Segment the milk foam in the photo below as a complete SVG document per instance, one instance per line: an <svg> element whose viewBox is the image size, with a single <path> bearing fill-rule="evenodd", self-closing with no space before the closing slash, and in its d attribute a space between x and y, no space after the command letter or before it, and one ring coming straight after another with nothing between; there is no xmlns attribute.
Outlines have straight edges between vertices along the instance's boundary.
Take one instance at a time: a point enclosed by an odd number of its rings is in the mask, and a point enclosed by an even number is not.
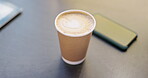
<svg viewBox="0 0 148 78"><path fill-rule="evenodd" d="M94 21L92 17L87 14L80 12L68 12L70 13L65 13L59 16L57 20L57 26L59 29L60 30L67 34L78 35L78 34L82 34L91 30L94 24Z"/></svg>

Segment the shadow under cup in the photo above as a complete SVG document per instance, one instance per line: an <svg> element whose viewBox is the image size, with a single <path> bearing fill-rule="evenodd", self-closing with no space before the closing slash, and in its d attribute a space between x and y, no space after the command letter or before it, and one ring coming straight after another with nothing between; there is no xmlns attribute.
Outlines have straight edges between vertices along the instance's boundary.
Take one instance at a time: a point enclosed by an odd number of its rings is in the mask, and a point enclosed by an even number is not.
<svg viewBox="0 0 148 78"><path fill-rule="evenodd" d="M57 30L59 39L61 52L63 61L67 63L68 64L73 65L77 65L83 62L84 61L86 56L87 50L91 36L92 36L92 32L94 29L96 25L96 22L93 16L89 13L85 11L81 10L68 10L63 12L62 12L56 17L55 22L55 26ZM57 23L57 21L58 17L62 15L63 14L67 13L70 12L78 12L86 14L90 16L93 20L93 26L90 28L92 29L83 34L79 35L74 35L66 34L58 28Z"/></svg>

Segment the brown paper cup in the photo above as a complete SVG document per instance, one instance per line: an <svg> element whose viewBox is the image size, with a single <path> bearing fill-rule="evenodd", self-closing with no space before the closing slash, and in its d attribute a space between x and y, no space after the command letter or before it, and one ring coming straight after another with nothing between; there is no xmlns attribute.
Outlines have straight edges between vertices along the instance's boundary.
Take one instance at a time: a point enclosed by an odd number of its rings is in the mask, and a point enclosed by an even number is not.
<svg viewBox="0 0 148 78"><path fill-rule="evenodd" d="M85 59L85 55L86 57L87 50L91 36L92 36L92 31L94 30L96 23L96 22L93 16L87 12L86 11L78 10L68 10L66 11L65 11L59 14L56 18L55 22L55 26L57 30L59 39L61 52L63 61L71 65L76 65L82 63ZM57 18L62 14L68 12L73 12L76 11L78 12L79 11L87 14L91 16L94 20L94 25L91 30L87 32L82 35L72 35L66 34L59 30L56 23Z"/></svg>

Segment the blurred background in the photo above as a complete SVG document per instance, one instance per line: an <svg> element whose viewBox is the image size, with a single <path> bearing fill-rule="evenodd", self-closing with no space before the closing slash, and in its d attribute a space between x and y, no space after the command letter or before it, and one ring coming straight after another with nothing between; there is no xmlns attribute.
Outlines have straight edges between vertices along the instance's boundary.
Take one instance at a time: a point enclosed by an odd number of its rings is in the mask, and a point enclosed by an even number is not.
<svg viewBox="0 0 148 78"><path fill-rule="evenodd" d="M148 24L147 22L148 20L148 1L146 0L59 0L62 1L64 4L65 2L65 8L68 9L74 8L75 9L82 9L88 11L92 13L100 13L112 19L117 22L134 30L138 32L138 29L141 28L146 29L142 31L146 31L148 29L146 28ZM139 32L140 35L145 34L144 32L142 33ZM66 8L67 7L69 8Z"/></svg>
<svg viewBox="0 0 148 78"><path fill-rule="evenodd" d="M23 8L23 13L18 17L8 24L4 28L0 30L0 78L148 78L148 19L148 0L2 0L7 1L12 3L18 6ZM58 38L56 30L54 26L54 21L56 16L61 12L68 9L80 9L88 11L92 14L99 13L109 18L138 33L138 38L130 47L126 52L122 52L111 46L100 39L92 36L88 50L86 61L81 65L76 67L67 65L61 60L61 56L60 51Z"/></svg>

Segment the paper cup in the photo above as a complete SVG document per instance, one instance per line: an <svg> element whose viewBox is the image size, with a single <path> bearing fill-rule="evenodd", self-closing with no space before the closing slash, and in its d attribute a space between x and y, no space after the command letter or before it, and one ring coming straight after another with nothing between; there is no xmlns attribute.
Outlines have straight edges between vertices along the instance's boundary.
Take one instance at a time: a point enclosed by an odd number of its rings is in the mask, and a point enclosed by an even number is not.
<svg viewBox="0 0 148 78"><path fill-rule="evenodd" d="M60 43L60 47L63 61L71 65L77 65L83 62L84 61L86 56L87 50L91 36L92 36L92 32L94 29L96 25L96 22L93 16L89 13L85 11L81 10L68 10L63 12L62 12L56 17L55 22L55 26L57 30L58 34L59 41ZM91 29L91 30L88 31L82 34L75 35L73 34L67 34L60 30L57 25L57 21L59 17L60 16L65 13L69 13L67 12L78 12L83 13L88 15L92 18L94 22L92 23L94 23Z"/></svg>

